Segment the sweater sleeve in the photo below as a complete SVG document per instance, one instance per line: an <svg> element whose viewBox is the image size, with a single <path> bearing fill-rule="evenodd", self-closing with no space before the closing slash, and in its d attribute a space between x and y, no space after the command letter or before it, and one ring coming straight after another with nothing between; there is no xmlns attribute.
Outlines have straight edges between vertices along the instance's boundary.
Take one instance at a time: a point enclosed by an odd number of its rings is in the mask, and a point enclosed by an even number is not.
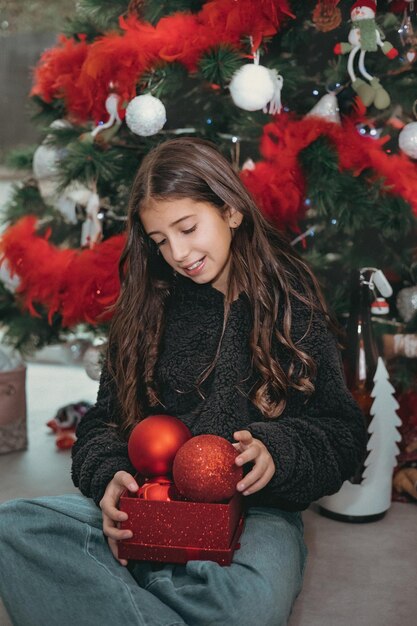
<svg viewBox="0 0 417 626"><path fill-rule="evenodd" d="M275 462L276 472L264 490L263 499L293 510L303 510L320 497L337 492L344 481L353 476L365 456L367 436L363 415L347 388L344 379L340 355L335 338L327 328L324 319L316 317L311 333L299 341L298 345L313 357L317 366L315 381L315 390L302 407L295 410L290 401L282 415L275 420L268 419L250 424L248 430L266 445Z"/></svg>
<svg viewBox="0 0 417 626"><path fill-rule="evenodd" d="M84 495L93 499L98 506L108 484L117 471L124 470L134 475L136 471L129 461L127 450L127 443L121 436L116 426L120 415L115 384L104 363L100 381L96 404L82 417L76 432L77 440L72 449L72 468L71 473L74 484Z"/></svg>

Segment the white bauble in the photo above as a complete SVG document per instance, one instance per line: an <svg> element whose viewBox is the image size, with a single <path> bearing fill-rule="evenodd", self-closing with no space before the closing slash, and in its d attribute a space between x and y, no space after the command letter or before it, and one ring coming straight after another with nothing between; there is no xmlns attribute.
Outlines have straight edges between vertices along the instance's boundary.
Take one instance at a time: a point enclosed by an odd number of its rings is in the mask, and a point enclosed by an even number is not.
<svg viewBox="0 0 417 626"><path fill-rule="evenodd" d="M56 177L58 173L58 168L60 157L60 152L56 147L47 145L40 145L35 151L33 159L33 170L35 178L39 181Z"/></svg>
<svg viewBox="0 0 417 626"><path fill-rule="evenodd" d="M396 300L397 308L403 320L407 323L412 320L417 313L417 285L415 285L410 287L404 288L398 292Z"/></svg>
<svg viewBox="0 0 417 626"><path fill-rule="evenodd" d="M100 380L101 373L104 355L105 351L107 348L107 343L106 342L96 345L91 345L85 352L83 358L83 364L86 372L89 377L93 380Z"/></svg>
<svg viewBox="0 0 417 626"><path fill-rule="evenodd" d="M248 111L254 111L262 109L273 99L275 91L275 84L270 70L264 66L251 63L244 65L238 70L234 74L230 83L229 88L233 101L238 107Z"/></svg>
<svg viewBox="0 0 417 626"><path fill-rule="evenodd" d="M40 146L35 151L32 164L34 176L36 178L41 196L46 203L53 205L56 199L59 182L59 171L60 163L66 152L66 148L49 145L48 142L51 137L49 134ZM70 128L71 124L67 120L59 119L51 123L50 128L57 129Z"/></svg>
<svg viewBox="0 0 417 626"><path fill-rule="evenodd" d="M137 97L130 101L126 109L126 124L132 132L140 136L150 136L159 132L163 127L166 122L166 111L162 102L157 98L149 94L145 94Z"/></svg>
<svg viewBox="0 0 417 626"><path fill-rule="evenodd" d="M405 154L414 159L417 159L417 122L412 122L404 126L399 135L399 147Z"/></svg>
<svg viewBox="0 0 417 626"><path fill-rule="evenodd" d="M337 99L334 93L328 93L321 98L313 107L306 116L315 116L320 117L330 122L340 124L340 119L338 103Z"/></svg>

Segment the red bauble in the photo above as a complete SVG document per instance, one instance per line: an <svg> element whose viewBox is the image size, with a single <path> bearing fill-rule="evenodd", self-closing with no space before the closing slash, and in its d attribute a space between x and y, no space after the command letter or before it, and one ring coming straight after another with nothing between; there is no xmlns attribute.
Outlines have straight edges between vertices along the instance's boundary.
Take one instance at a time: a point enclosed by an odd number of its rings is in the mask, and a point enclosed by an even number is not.
<svg viewBox="0 0 417 626"><path fill-rule="evenodd" d="M145 500L169 501L180 499L180 495L175 487L173 482L166 478L162 477L160 478L156 478L145 482L140 488L138 492L138 497Z"/></svg>
<svg viewBox="0 0 417 626"><path fill-rule="evenodd" d="M239 454L231 443L221 437L213 435L201 435L192 438L179 449L175 457L173 468L173 474L175 485L180 493L185 497L196 502L221 502L229 499L234 495L238 481L242 478L243 469L235 464L235 459Z"/></svg>
<svg viewBox="0 0 417 626"><path fill-rule="evenodd" d="M128 455L132 464L140 474L147 477L156 476L163 476L172 472L172 466L174 458L179 448L191 437L191 433L187 426L180 420L172 416L166 415L153 415L139 422L132 431L128 443Z"/></svg>

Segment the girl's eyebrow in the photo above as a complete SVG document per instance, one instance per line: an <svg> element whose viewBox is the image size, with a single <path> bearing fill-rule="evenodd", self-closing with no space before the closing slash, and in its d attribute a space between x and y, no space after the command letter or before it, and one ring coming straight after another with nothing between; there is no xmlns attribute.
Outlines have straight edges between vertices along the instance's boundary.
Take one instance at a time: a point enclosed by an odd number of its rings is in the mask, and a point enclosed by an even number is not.
<svg viewBox="0 0 417 626"><path fill-rule="evenodd" d="M176 220L169 225L169 227L171 227L177 224L182 221L187 219L190 217L195 217L195 214L191 214L180 218L177 220ZM159 231L152 231L146 234L149 236L150 236L154 234L164 234Z"/></svg>

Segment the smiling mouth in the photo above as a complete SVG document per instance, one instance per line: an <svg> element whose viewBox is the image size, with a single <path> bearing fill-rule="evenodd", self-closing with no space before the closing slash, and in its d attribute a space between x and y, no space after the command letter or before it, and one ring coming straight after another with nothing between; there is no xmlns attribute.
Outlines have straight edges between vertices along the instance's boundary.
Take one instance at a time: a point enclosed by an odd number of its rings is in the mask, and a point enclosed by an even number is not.
<svg viewBox="0 0 417 626"><path fill-rule="evenodd" d="M203 257L203 258L188 266L183 268L186 271L191 271L201 266L204 261L205 257Z"/></svg>
<svg viewBox="0 0 417 626"><path fill-rule="evenodd" d="M181 268L188 276L193 277L200 274L202 271L203 273L206 263L206 256L203 257L203 258L190 265L186 267Z"/></svg>

